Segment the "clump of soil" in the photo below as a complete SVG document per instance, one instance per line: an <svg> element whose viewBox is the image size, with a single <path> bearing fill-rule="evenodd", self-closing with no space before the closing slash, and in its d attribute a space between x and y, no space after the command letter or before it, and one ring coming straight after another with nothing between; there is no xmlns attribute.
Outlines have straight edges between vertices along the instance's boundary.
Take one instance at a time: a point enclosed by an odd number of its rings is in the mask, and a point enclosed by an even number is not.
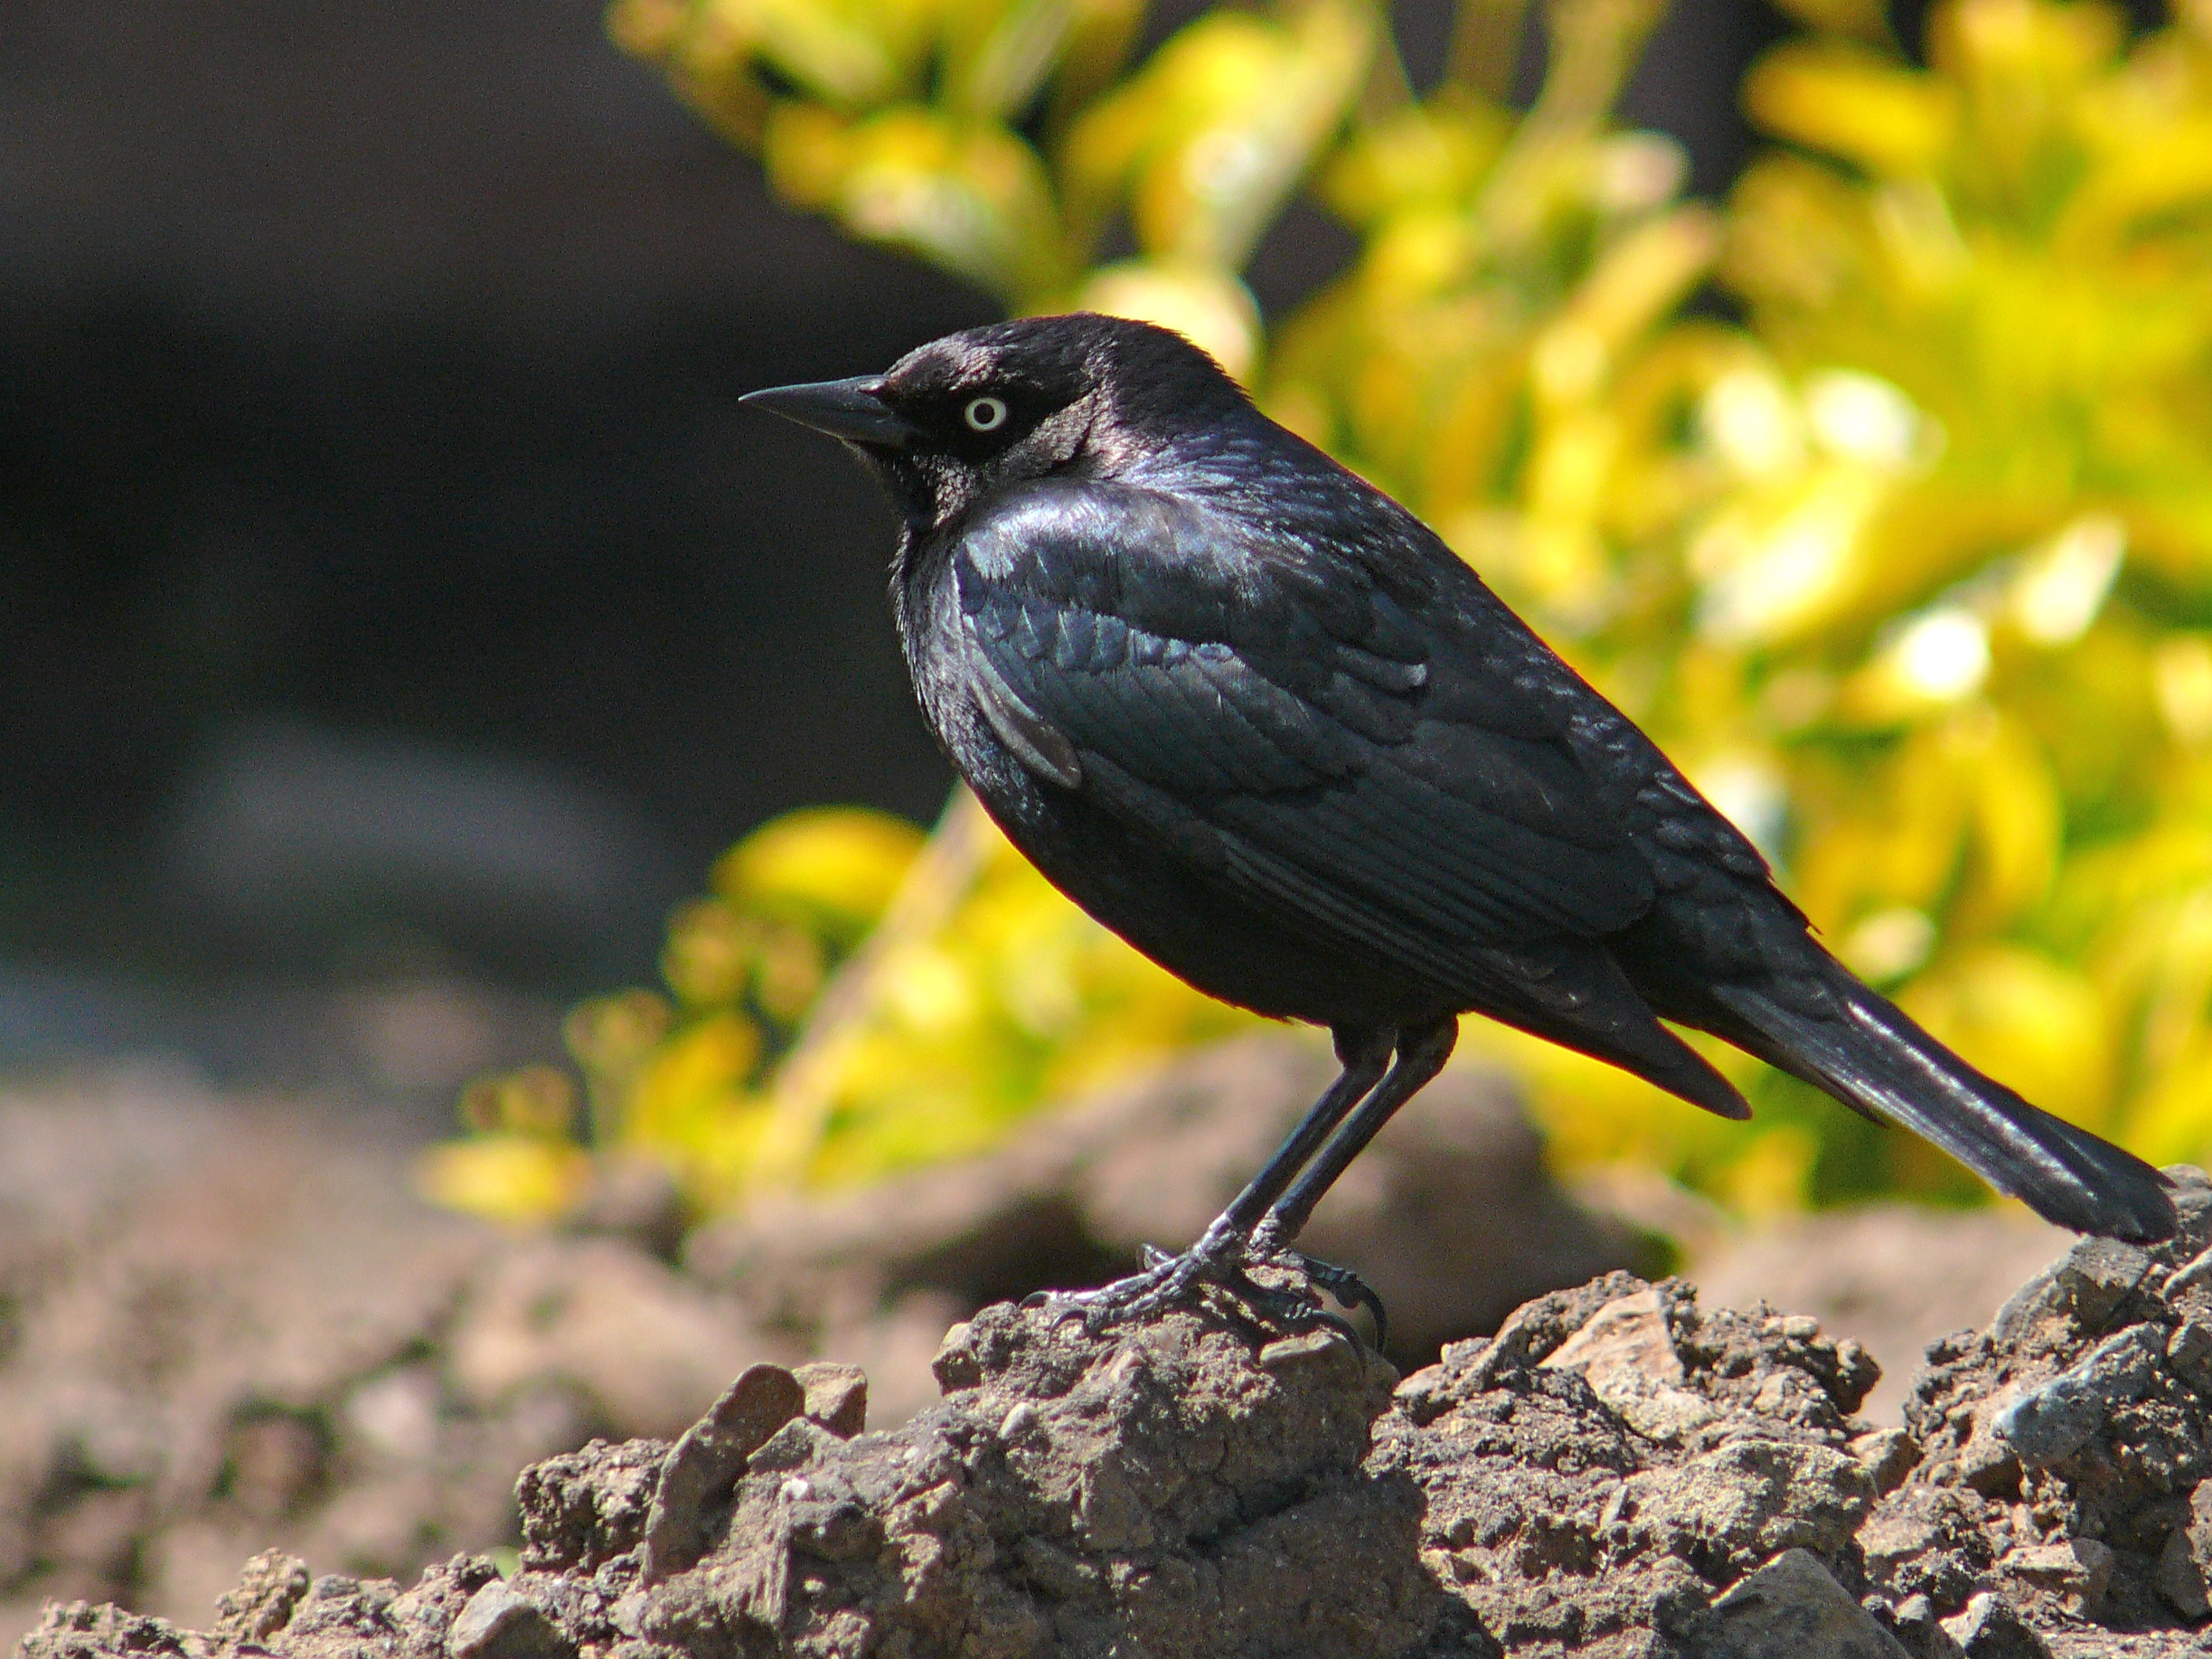
<svg viewBox="0 0 2212 1659"><path fill-rule="evenodd" d="M1722 1654L1740 1645L1730 1627L1747 1616L1717 1607L1723 1592L1765 1563L1792 1551L1805 1558L1793 1568L1834 1600L1859 1578L1851 1540L1897 1460L1894 1436L1869 1430L1851 1415L1879 1373L1858 1343L1827 1340L1808 1317L1699 1309L1692 1287L1675 1280L1652 1286L1619 1273L1524 1306L1489 1341L1454 1345L1438 1365L1406 1380L1378 1428L1370 1469L1408 1474L1425 1493L1424 1560L1508 1653Z"/></svg>
<svg viewBox="0 0 2212 1659"><path fill-rule="evenodd" d="M1139 1243L1194 1238L1334 1071L1325 1045L1274 1032L1199 1053L1158 1077L1037 1120L999 1149L861 1192L792 1199L683 1238L673 1192L642 1169L621 1172L567 1236L520 1236L419 1205L406 1195L410 1145L345 1109L221 1097L172 1072L116 1070L62 1085L0 1087L0 1647L11 1645L49 1600L113 1601L197 1622L249 1553L275 1544L329 1572L409 1582L429 1561L517 1544L514 1471L587 1443L675 1437L747 1365L831 1356L866 1363L880 1424L893 1424L938 1399L929 1362L946 1329L989 1302L1047 1284L1090 1283L1133 1266ZM1313 1248L1373 1269L1392 1310L1399 1359L1431 1358L1441 1342L1489 1328L1528 1296L1639 1259L1635 1234L1573 1203L1544 1174L1539 1140L1498 1077L1469 1068L1446 1075L1391 1125L1314 1217Z"/></svg>
<svg viewBox="0 0 2212 1659"><path fill-rule="evenodd" d="M224 1100L171 1079L119 1077L42 1098L0 1096L0 1624L10 1645L48 1600L84 1598L204 1611L250 1552L279 1541L326 1569L412 1578L428 1560L510 1539L515 1470L592 1437L675 1434L748 1362L804 1360L806 1352L747 1324L733 1302L616 1238L518 1238L418 1205L406 1196L406 1147L372 1139L340 1115Z"/></svg>
<svg viewBox="0 0 2212 1659"><path fill-rule="evenodd" d="M2150 1251L2087 1240L2015 1296L1990 1332L1949 1339L1913 1388L1906 1428L1875 1428L1855 1414L1878 1374L1868 1354L1799 1315L1702 1308L1691 1286L1616 1272L1523 1306L1491 1338L1451 1344L1439 1362L1404 1379L1333 1327L1284 1334L1225 1302L1100 1333L1002 1304L953 1329L934 1362L942 1400L892 1429L866 1431L865 1380L846 1365L752 1366L678 1439L598 1443L527 1470L518 1488L524 1549L511 1579L475 1555L430 1569L414 1588L309 1574L296 1558L258 1557L204 1634L84 1602L51 1607L24 1659L135 1654L331 1659L371 1653L456 1659L700 1659L771 1654L817 1659L1314 1654L1690 1659L2042 1659L2201 1654L2212 1468L2212 1192L2198 1171L2180 1171L2185 1237Z"/></svg>
<svg viewBox="0 0 2212 1659"><path fill-rule="evenodd" d="M1905 1428L1875 1428L1855 1415L1879 1372L1866 1353L1798 1315L1701 1308L1690 1286L1614 1273L1523 1306L1489 1339L1451 1344L1438 1363L1405 1379L1332 1327L1283 1334L1219 1305L1104 1333L1001 1305L951 1331L934 1363L943 1400L891 1430L865 1431L865 1381L852 1366L755 1364L680 1438L596 1444L527 1470L518 1489L525 1548L510 1579L482 1556L457 1556L414 1586L310 1575L296 1558L258 1557L205 1634L83 1602L51 1607L24 1659L121 1654L521 1659L1064 1655L1589 1655L1591 1659L2042 1659L2202 1653L2212 1502L2212 1185L2180 1171L2183 1237L2149 1251L2085 1240L2013 1296L1989 1332L1946 1339L1912 1388Z"/></svg>
<svg viewBox="0 0 2212 1659"><path fill-rule="evenodd" d="M1905 1421L1924 1459L1907 1485L1883 1503L1861 1540L1871 1583L1902 1599L1921 1598L1936 1616L1960 1611L1988 1591L2085 1654L2120 1654L2109 1634L2204 1623L2212 1563L2212 1193L2199 1171L2172 1172L2194 1179L2180 1192L2184 1228L2178 1239L2149 1249L2086 1239L2016 1292L1988 1328L1935 1343L1905 1403Z"/></svg>

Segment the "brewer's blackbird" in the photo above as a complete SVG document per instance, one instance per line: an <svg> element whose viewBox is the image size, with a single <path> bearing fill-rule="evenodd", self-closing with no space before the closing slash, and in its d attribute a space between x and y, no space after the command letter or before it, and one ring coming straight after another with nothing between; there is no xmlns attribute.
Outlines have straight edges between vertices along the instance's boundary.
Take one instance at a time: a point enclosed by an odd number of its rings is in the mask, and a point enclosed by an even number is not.
<svg viewBox="0 0 2212 1659"><path fill-rule="evenodd" d="M1209 356L1174 333L1129 321L1078 314L983 326L922 345L881 375L756 391L744 401L845 440L886 484L904 520L890 570L895 620L925 716L994 821L1059 890L1138 949L1205 993L1266 1015L1328 1026L1342 1073L1261 1172L1190 1250L1067 1305L1097 1320L1159 1306L1208 1279L1253 1292L1247 1265L1294 1261L1339 1295L1360 1295L1357 1281L1288 1250L1318 1199L1389 1117L1445 1063L1462 1013L1475 1012L1615 1065L1722 1117L1749 1116L1738 1089L1661 1022L1711 1032L1868 1116L1908 1126L2049 1220L2076 1230L2151 1241L2177 1227L2164 1178L2132 1155L2038 1109L1952 1053L1821 947L1757 852L1637 728L1558 658L1436 535L1396 503L1260 412Z"/></svg>

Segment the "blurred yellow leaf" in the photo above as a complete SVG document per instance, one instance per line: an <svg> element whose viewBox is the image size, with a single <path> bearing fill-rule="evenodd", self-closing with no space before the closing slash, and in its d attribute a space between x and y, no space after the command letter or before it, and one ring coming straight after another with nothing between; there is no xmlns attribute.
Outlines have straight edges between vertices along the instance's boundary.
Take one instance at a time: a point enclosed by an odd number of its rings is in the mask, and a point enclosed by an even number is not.
<svg viewBox="0 0 2212 1659"><path fill-rule="evenodd" d="M1121 189L1133 186L1130 216L1144 251L1234 269L1244 262L1322 142L1341 122L1364 76L1378 27L1375 11L1356 0L1311 0L1282 22L1227 11L1200 18L1169 41L1134 79L1084 116L1068 134L1063 157L1071 198L1089 222Z"/></svg>
<svg viewBox="0 0 2212 1659"><path fill-rule="evenodd" d="M1095 272L1075 294L1075 308L1150 322L1175 330L1208 352L1232 377L1247 382L1258 363L1261 326L1257 306L1242 282L1219 268L1182 261L1144 259L1107 266Z"/></svg>
<svg viewBox="0 0 2212 1659"><path fill-rule="evenodd" d="M1951 924L1965 935L2004 928L2042 904L2048 893L2059 863L2065 826L2065 806L2049 768L2028 731L1991 711L1976 709L1947 725L1942 737L1955 763L1968 774L1972 840L1965 885L1954 904Z"/></svg>
<svg viewBox="0 0 2212 1659"><path fill-rule="evenodd" d="M730 903L743 909L795 914L862 930L882 914L923 844L923 833L904 820L858 807L805 808L770 821L723 855L712 870L712 886Z"/></svg>
<svg viewBox="0 0 2212 1659"><path fill-rule="evenodd" d="M696 1022L673 1033L641 1069L628 1097L623 1127L626 1137L647 1148L679 1149L697 1139L701 1130L750 1108L749 1082L761 1053L761 1033L739 1013L724 1012Z"/></svg>
<svg viewBox="0 0 2212 1659"><path fill-rule="evenodd" d="M664 978L685 1003L697 1006L733 1002L741 996L750 980L760 947L759 929L726 903L713 900L698 900L683 905L672 915L661 963Z"/></svg>
<svg viewBox="0 0 2212 1659"><path fill-rule="evenodd" d="M832 104L855 109L912 91L917 85L935 5L932 0L700 0L701 11L730 39L745 43L784 76Z"/></svg>
<svg viewBox="0 0 2212 1659"><path fill-rule="evenodd" d="M1645 219L1605 250L1536 345L1535 370L1538 393L1554 397L1588 396L1601 382L1588 370L1548 372L1548 361L1558 356L1609 367L1615 353L1671 313L1708 273L1719 249L1720 231L1717 217L1701 207L1684 207Z"/></svg>
<svg viewBox="0 0 2212 1659"><path fill-rule="evenodd" d="M1542 86L1521 134L1522 142L1534 138L1532 148L1548 147L1562 135L1584 133L1605 123L1635 64L1649 34L1665 11L1665 0L1549 0L1544 10L1549 60Z"/></svg>
<svg viewBox="0 0 2212 1659"><path fill-rule="evenodd" d="M498 1132L428 1147L417 1159L413 1174L415 1189L427 1202L513 1226L545 1223L568 1212L580 1198L591 1180L591 1161L578 1146L533 1135Z"/></svg>
<svg viewBox="0 0 2212 1659"><path fill-rule="evenodd" d="M1916 174L1933 172L1948 148L1959 121L1955 93L1947 84L1906 70L1893 61L1834 42L1781 46L1762 60L1746 81L1745 103L1753 118L1783 137L1838 155L1883 174Z"/></svg>
<svg viewBox="0 0 2212 1659"><path fill-rule="evenodd" d="M1891 33L1885 0L1775 0L1780 8L1812 30L1876 44L1890 41Z"/></svg>
<svg viewBox="0 0 2212 1659"><path fill-rule="evenodd" d="M1503 108L1469 101L1454 104L1407 105L1358 129L1322 175L1319 187L1324 199L1348 223L1371 231L1395 216L1423 207L1461 207L1468 203L1511 134L1511 119Z"/></svg>
<svg viewBox="0 0 2212 1659"><path fill-rule="evenodd" d="M1082 8L1078 0L998 0L993 4L973 4L947 8L945 17L945 61L941 72L940 95L946 107L970 117L1000 119L1015 117L1030 103L1045 80Z"/></svg>
<svg viewBox="0 0 2212 1659"><path fill-rule="evenodd" d="M557 1139L569 1134L574 1126L577 1100L575 1085L565 1072L542 1064L477 1079L465 1089L459 1108L465 1122L478 1129Z"/></svg>
<svg viewBox="0 0 2212 1659"><path fill-rule="evenodd" d="M2212 1051L2200 1051L2170 1060L2151 1080L2128 1117L2126 1139L2140 1155L2160 1164L2183 1162L2212 1165Z"/></svg>
<svg viewBox="0 0 2212 1659"><path fill-rule="evenodd" d="M905 246L943 269L1014 303L1063 287L1074 269L1041 161L1021 137L996 123L955 119L918 105L899 106L856 121L846 121L824 107L787 99L773 108L767 122L762 156L776 188L796 204L834 212L858 237Z"/></svg>
<svg viewBox="0 0 2212 1659"><path fill-rule="evenodd" d="M627 1072L650 1055L670 1030L674 1016L664 999L647 991L630 990L588 1000L573 1008L563 1023L563 1037L570 1053L588 1072Z"/></svg>
<svg viewBox="0 0 2212 1659"><path fill-rule="evenodd" d="M1812 1179L1821 1145L1816 1135L1802 1125L1786 1124L1755 1129L1746 1136L1746 1149L1721 1172L1716 1183L1735 1211L1755 1220L1802 1211L1808 1204Z"/></svg>

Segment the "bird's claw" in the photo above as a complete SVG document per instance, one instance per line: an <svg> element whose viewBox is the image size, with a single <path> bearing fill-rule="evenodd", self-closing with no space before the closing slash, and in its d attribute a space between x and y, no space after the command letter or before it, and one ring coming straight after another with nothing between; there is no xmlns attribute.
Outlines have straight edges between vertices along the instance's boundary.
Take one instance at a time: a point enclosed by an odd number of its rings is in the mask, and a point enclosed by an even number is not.
<svg viewBox="0 0 2212 1659"><path fill-rule="evenodd" d="M1388 1315L1379 1295L1352 1270L1287 1249L1284 1254L1306 1278L1347 1307L1365 1307L1375 1324L1371 1346L1379 1353L1387 1341Z"/></svg>
<svg viewBox="0 0 2212 1659"><path fill-rule="evenodd" d="M1294 1326L1325 1325L1339 1331L1358 1344L1363 1341L1351 1324L1322 1305L1316 1287L1346 1306L1368 1307L1377 1326L1374 1345L1379 1348L1388 1324L1379 1296L1352 1272L1284 1247L1257 1251L1241 1240L1226 1248L1205 1240L1179 1256L1149 1245L1140 1246L1140 1272L1088 1291L1041 1290L1023 1298L1022 1307L1044 1311L1052 1321L1078 1317L1090 1335L1193 1299L1209 1287L1223 1291L1247 1308L1279 1324ZM1292 1286L1279 1287L1259 1283L1246 1270L1256 1264L1281 1268L1294 1276Z"/></svg>
<svg viewBox="0 0 2212 1659"><path fill-rule="evenodd" d="M1210 1281L1243 1293L1249 1286L1234 1258L1193 1249L1177 1257L1146 1244L1140 1248L1140 1272L1087 1291L1043 1290L1024 1298L1023 1307L1044 1310L1054 1322L1079 1317L1089 1334L1096 1334L1115 1324L1149 1315L1190 1297L1201 1281Z"/></svg>

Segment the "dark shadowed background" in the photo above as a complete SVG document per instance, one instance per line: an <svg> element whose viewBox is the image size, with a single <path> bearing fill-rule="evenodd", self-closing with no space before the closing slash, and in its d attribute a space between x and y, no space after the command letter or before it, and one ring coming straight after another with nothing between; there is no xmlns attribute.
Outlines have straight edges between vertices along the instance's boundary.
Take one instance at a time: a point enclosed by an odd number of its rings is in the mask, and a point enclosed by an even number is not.
<svg viewBox="0 0 2212 1659"><path fill-rule="evenodd" d="M16 0L0 11L0 1064L147 1048L179 1051L221 1076L297 1080L358 1070L439 1111L457 1075L548 1044L560 998L651 974L661 917L721 846L771 813L812 800L862 800L926 819L950 781L910 705L880 592L890 520L857 471L805 435L734 408L751 386L874 369L924 338L988 316L983 297L776 206L755 171L606 41L591 0L404 0L382 6L152 0L117 9ZM1690 146L1697 190L1722 192L1752 142L1731 102L1742 67L1783 25L1755 0L1681 0L1650 52L1627 110ZM1317 213L1296 211L1262 254L1254 285L1270 312L1309 292L1349 247ZM1447 20L1442 0L1407 0L1398 27L1417 80L1435 73ZM1158 33L1200 8L1160 7Z"/></svg>

